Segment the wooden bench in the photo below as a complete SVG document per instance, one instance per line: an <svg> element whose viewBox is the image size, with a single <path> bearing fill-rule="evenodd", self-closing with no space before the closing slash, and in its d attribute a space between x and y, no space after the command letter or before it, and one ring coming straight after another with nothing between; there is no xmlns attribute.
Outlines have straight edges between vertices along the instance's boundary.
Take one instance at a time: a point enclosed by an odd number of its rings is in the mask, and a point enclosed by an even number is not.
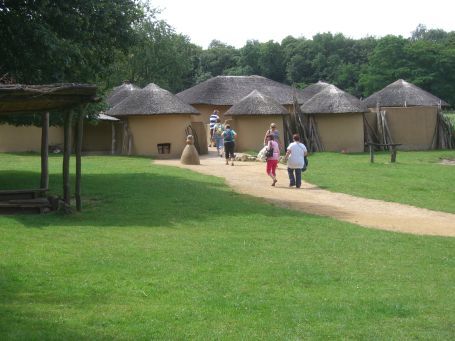
<svg viewBox="0 0 455 341"><path fill-rule="evenodd" d="M396 147L402 145L400 144L394 143L396 144L390 143L392 144L387 144L371 143L369 142L365 144L368 145L370 154L370 162L373 163L374 163L374 147L388 147L390 151L391 155L391 163L397 162L396 161L397 150Z"/></svg>
<svg viewBox="0 0 455 341"><path fill-rule="evenodd" d="M51 204L47 198L37 198L33 199L17 199L4 201L0 201L0 213L4 213L8 214L15 213L42 213L51 209Z"/></svg>
<svg viewBox="0 0 455 341"><path fill-rule="evenodd" d="M0 201L20 199L34 199L45 196L48 191L48 188L41 188L37 189L27 189L5 190L0 190Z"/></svg>

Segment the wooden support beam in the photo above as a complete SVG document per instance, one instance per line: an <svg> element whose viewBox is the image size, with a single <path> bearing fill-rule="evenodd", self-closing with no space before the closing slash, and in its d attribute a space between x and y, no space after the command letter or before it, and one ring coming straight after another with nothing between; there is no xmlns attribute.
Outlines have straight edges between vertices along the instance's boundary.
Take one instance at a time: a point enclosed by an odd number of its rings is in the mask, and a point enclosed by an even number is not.
<svg viewBox="0 0 455 341"><path fill-rule="evenodd" d="M82 208L81 195L81 164L83 136L83 127L84 115L80 114L76 128L76 185L75 189L76 209L80 212Z"/></svg>
<svg viewBox="0 0 455 341"><path fill-rule="evenodd" d="M40 188L47 189L49 185L49 174L48 163L49 127L49 112L47 112L42 114L42 125L41 148L41 171Z"/></svg>
<svg viewBox="0 0 455 341"><path fill-rule="evenodd" d="M115 154L116 138L115 122L113 122L111 123L112 127L112 135L111 150L111 154L113 155Z"/></svg>
<svg viewBox="0 0 455 341"><path fill-rule="evenodd" d="M70 166L71 146L71 134L72 118L73 114L72 111L66 112L64 123L64 145L63 168L63 197L66 211L70 209L70 171L69 164Z"/></svg>

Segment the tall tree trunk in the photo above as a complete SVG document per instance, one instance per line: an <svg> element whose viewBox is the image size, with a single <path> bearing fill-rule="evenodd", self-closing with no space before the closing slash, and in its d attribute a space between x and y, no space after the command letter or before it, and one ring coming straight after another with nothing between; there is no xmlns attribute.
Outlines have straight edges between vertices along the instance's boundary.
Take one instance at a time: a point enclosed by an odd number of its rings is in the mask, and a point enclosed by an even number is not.
<svg viewBox="0 0 455 341"><path fill-rule="evenodd" d="M49 136L48 138L49 130L49 112L47 112L42 114L42 125L41 148L41 173L40 188L47 189L49 185L49 181L48 158L48 144Z"/></svg>

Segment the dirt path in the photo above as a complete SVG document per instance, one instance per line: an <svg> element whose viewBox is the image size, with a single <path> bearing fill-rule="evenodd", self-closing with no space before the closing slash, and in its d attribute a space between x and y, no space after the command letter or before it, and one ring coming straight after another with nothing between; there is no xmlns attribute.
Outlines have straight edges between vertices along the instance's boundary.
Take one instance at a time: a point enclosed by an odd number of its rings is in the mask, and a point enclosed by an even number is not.
<svg viewBox="0 0 455 341"><path fill-rule="evenodd" d="M330 217L367 227L393 231L424 235L455 236L455 214L433 211L402 204L391 203L378 200L361 198L341 193L336 193L321 189L316 186L304 182L301 189L289 188L287 172L284 165L279 165L277 172L278 181L275 187L270 186L271 180L265 173L265 164L258 162L236 162L234 167L224 165L224 159L215 156L215 152L211 151L209 155L201 157L201 165L197 166L187 165L182 165L179 160L156 160L155 164L182 167L201 173L225 178L228 185L238 192L262 198L276 205L302 211L313 214Z"/></svg>

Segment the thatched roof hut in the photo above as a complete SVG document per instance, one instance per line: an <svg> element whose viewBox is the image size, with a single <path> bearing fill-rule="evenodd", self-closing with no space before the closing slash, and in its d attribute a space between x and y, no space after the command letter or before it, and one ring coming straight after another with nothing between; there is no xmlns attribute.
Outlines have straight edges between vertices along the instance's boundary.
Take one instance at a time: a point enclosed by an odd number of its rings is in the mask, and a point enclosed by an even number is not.
<svg viewBox="0 0 455 341"><path fill-rule="evenodd" d="M340 89L333 85L328 85L322 90L316 94L301 106L301 110L303 113L314 114L328 113L332 114L341 113L363 113L368 111L366 105L361 101L352 95Z"/></svg>
<svg viewBox="0 0 455 341"><path fill-rule="evenodd" d="M408 82L402 79L400 79L390 84L381 90L372 94L364 100L365 104L370 108L373 108L377 106L382 107L399 107L422 106L447 106L448 103L415 85Z"/></svg>
<svg viewBox="0 0 455 341"><path fill-rule="evenodd" d="M106 100L106 101L111 109L113 107L117 104L130 95L133 91L141 89L139 87L133 84L129 83L125 83L121 85L114 88L109 95Z"/></svg>
<svg viewBox="0 0 455 341"><path fill-rule="evenodd" d="M187 103L192 104L203 104L219 106L231 106L237 103L255 89L259 91L263 94L272 98L279 103L283 105L293 105L293 96L296 96L299 103L303 103L302 91L287 85L259 76L254 75L252 76L219 76L211 78L177 94L177 96Z"/></svg>
<svg viewBox="0 0 455 341"><path fill-rule="evenodd" d="M246 96L237 103L232 106L225 114L227 116L252 115L284 115L288 114L288 110L279 103L271 97L263 94L257 90L254 90Z"/></svg>
<svg viewBox="0 0 455 341"><path fill-rule="evenodd" d="M317 81L319 82L310 85L306 87L302 90L302 94L304 102L305 102L311 98L322 90L331 85L331 84L321 81Z"/></svg>
<svg viewBox="0 0 455 341"><path fill-rule="evenodd" d="M289 114L285 107L272 98L261 93L257 90L254 90L230 108L225 114L226 117L232 117L232 125L238 134L237 144L236 149L240 151L251 150L258 150L262 148L264 135L272 122L276 123L278 131L283 132L283 116Z"/></svg>
<svg viewBox="0 0 455 341"><path fill-rule="evenodd" d="M364 100L371 112L365 115L371 131L376 136L382 141L386 141L401 144L400 149L409 150L427 150L435 147L433 141L438 122L438 111L440 107L448 105L445 101L418 87L401 79L399 79Z"/></svg>
<svg viewBox="0 0 455 341"><path fill-rule="evenodd" d="M333 85L328 85L301 106L301 111L305 114L313 115L316 123L319 134L319 138L323 146L323 150L330 151L355 152L360 152L364 150L364 138L363 113L368 111L367 106L358 99Z"/></svg>
<svg viewBox="0 0 455 341"><path fill-rule="evenodd" d="M199 115L198 111L190 105L185 103L180 99L168 91L152 83L142 89L135 90L126 98L108 111L107 114L114 117L121 118L125 125L122 151L125 152L128 148L129 154L144 155L149 155L157 157L179 157L185 146L186 130L191 124L192 116Z"/></svg>
<svg viewBox="0 0 455 341"><path fill-rule="evenodd" d="M111 109L107 111L108 115L116 117L125 116L148 115L188 114L194 115L198 115L199 113L196 109L181 100L170 92L152 83L142 89L133 91L130 95Z"/></svg>

